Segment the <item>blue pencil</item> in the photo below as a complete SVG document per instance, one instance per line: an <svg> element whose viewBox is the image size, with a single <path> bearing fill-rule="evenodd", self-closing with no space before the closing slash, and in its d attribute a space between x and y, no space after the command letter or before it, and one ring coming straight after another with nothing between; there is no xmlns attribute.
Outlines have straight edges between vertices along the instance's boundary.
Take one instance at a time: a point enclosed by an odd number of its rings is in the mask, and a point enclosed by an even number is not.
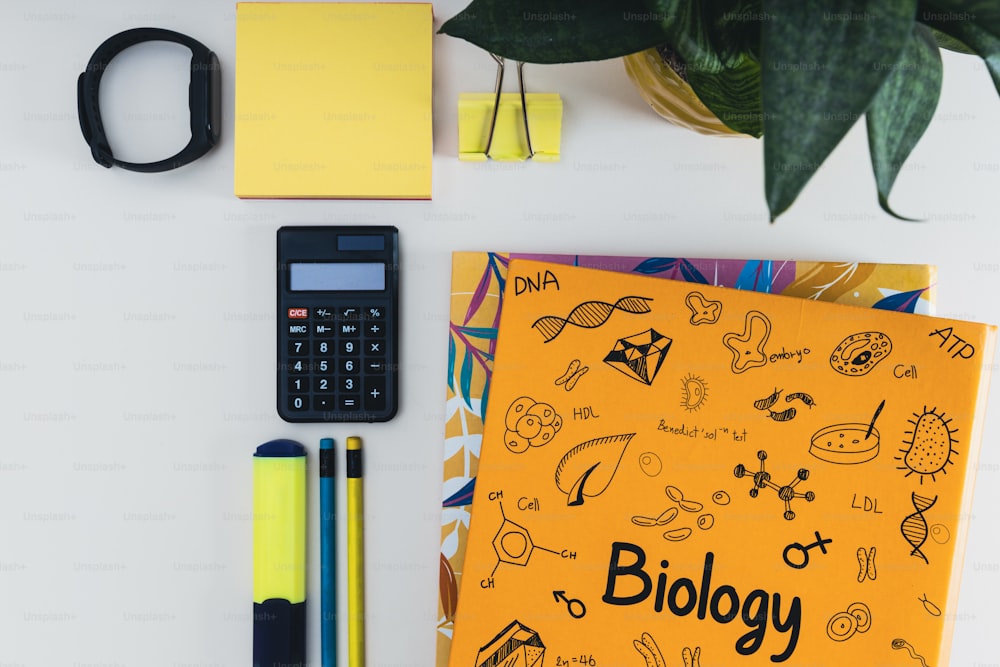
<svg viewBox="0 0 1000 667"><path fill-rule="evenodd" d="M321 667L335 667L337 659L336 586L336 507L334 438L323 438L320 442L319 462L320 492L321 586Z"/></svg>

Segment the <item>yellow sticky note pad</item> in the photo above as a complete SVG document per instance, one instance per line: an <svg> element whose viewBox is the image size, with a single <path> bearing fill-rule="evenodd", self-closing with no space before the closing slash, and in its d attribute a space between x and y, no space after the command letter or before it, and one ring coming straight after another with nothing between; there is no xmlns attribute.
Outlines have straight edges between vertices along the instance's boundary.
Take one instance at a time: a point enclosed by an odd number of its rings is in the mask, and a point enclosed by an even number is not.
<svg viewBox="0 0 1000 667"><path fill-rule="evenodd" d="M516 650L527 663L607 665L948 665L996 334L993 326L513 258L509 264L475 490L449 663L453 667L495 663Z"/></svg>
<svg viewBox="0 0 1000 667"><path fill-rule="evenodd" d="M529 93L525 95L528 112L528 122L534 161L555 162L560 160L562 105L560 95L552 93ZM495 93L462 93L459 97L458 109L459 139L459 159L466 161L486 161L485 151L487 145L495 100ZM490 153L492 159L500 161L522 161L528 158L528 151L520 95L515 93L502 93Z"/></svg>
<svg viewBox="0 0 1000 667"><path fill-rule="evenodd" d="M432 135L432 59L433 11L430 3L288 3L237 3L235 119L235 194L242 197L311 198L431 198Z"/></svg>

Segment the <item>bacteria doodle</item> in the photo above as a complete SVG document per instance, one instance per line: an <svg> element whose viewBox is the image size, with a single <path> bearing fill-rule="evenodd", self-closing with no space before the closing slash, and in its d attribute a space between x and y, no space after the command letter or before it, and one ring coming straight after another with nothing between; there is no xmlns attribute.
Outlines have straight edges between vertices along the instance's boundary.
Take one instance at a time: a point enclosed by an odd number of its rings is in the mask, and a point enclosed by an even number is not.
<svg viewBox="0 0 1000 667"><path fill-rule="evenodd" d="M912 645L900 638L892 639L891 648L897 650L905 649L912 658L919 661L922 667L928 667L926 660L919 653L918 655Z"/></svg>
<svg viewBox="0 0 1000 667"><path fill-rule="evenodd" d="M942 615L942 611L932 602L928 599L926 593L922 597L917 599L923 604L925 610L929 614L936 617L940 617Z"/></svg>
<svg viewBox="0 0 1000 667"><path fill-rule="evenodd" d="M955 441L953 437L955 432L950 425L951 420L945 418L943 413L938 413L934 407L929 410L925 407L921 414L914 413L915 420L907 420L913 427L905 433L910 436L909 441L903 441L907 448L899 450L902 455L894 459L903 462L903 466L896 466L900 470L908 470L905 477L915 474L919 476L920 484L927 476L934 482L938 473L947 474L946 466L952 463L951 457L957 454L953 447Z"/></svg>
<svg viewBox="0 0 1000 667"><path fill-rule="evenodd" d="M707 398L708 390L707 383L703 378L690 374L681 380L682 390L681 408L682 407L689 412L694 412L701 408Z"/></svg>

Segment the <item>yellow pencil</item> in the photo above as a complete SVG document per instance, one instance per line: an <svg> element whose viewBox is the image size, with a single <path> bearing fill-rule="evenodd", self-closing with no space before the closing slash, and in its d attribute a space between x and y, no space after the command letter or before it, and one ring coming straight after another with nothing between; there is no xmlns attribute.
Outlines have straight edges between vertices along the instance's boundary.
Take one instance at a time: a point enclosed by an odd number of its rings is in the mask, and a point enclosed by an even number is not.
<svg viewBox="0 0 1000 667"><path fill-rule="evenodd" d="M348 635L349 667L363 667L365 663L364 592L364 552L363 507L362 444L359 437L347 437L346 449L347 536L348 602Z"/></svg>

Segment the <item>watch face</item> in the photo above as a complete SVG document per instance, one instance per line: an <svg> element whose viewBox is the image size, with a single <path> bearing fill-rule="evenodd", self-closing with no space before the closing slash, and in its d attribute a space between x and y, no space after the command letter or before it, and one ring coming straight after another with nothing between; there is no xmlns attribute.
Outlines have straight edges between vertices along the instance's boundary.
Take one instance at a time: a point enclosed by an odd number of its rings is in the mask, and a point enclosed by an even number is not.
<svg viewBox="0 0 1000 667"><path fill-rule="evenodd" d="M210 70L209 111L211 139L213 144L218 142L221 132L221 118L222 114L221 105L221 66L217 56L212 52L210 58Z"/></svg>

